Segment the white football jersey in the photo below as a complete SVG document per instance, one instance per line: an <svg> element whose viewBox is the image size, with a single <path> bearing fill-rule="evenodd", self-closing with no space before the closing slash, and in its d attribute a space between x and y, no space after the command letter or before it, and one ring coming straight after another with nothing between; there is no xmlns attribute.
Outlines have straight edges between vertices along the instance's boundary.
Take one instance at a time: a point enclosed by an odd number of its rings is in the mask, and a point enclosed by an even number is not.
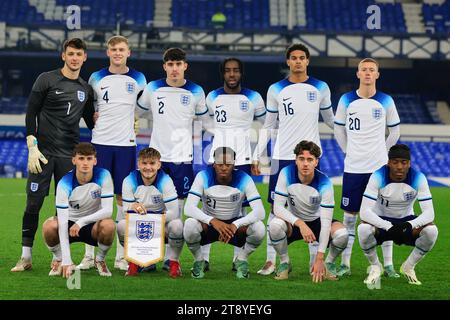
<svg viewBox="0 0 450 320"><path fill-rule="evenodd" d="M345 126L346 130L347 142L346 155L344 163L344 171L350 173L371 173L387 163L388 159L385 135L386 126L393 127L400 124L400 120L393 99L388 95L379 91L372 97L368 99L360 98L355 90L345 94L340 98L335 117L335 125Z"/></svg>
<svg viewBox="0 0 450 320"><path fill-rule="evenodd" d="M288 209L292 214L304 221L313 221L320 217L320 207L327 208L334 208L334 192L332 182L326 175L315 169L314 180L308 185L302 184L298 176L298 170L296 164L292 164L283 168L280 173L277 182L275 193L287 198Z"/></svg>
<svg viewBox="0 0 450 320"><path fill-rule="evenodd" d="M56 208L61 209L68 209L70 221L76 222L81 218L91 215L101 209L101 198L112 198L114 194L113 189L113 184L111 176L108 170L102 168L94 167L94 170L92 180L88 183L80 185L76 177L75 170L73 170L66 174L59 182L57 186L56 197Z"/></svg>
<svg viewBox="0 0 450 320"><path fill-rule="evenodd" d="M130 210L130 208L132 203L138 202L144 205L148 211L155 213L161 213L166 210L165 203L173 201L178 201L177 193L173 182L169 175L163 171L159 170L156 178L152 185L146 186L143 181L139 170L133 170L124 180L122 186L122 196L124 204L124 211Z"/></svg>
<svg viewBox="0 0 450 320"><path fill-rule="evenodd" d="M414 203L417 198L418 202L431 200L432 197L427 180L424 174L412 168L411 167L405 180L401 182L395 182L390 179L389 174L389 167L385 165L373 173L370 178L364 193L364 197L377 201L372 210L378 215L393 218L402 218L407 216L414 215Z"/></svg>
<svg viewBox="0 0 450 320"><path fill-rule="evenodd" d="M261 198L251 177L241 170L234 170L231 185L221 185L216 183L215 176L215 170L212 166L208 168L199 172L196 176L189 193L201 198L203 203L203 212L208 215L221 220L228 220L239 217L242 209L242 203L246 198L249 203L253 201Z"/></svg>
<svg viewBox="0 0 450 320"><path fill-rule="evenodd" d="M319 111L331 108L331 104L330 91L328 86L325 82L309 77L305 82L299 83L292 83L287 78L271 85L268 90L267 97L267 112L278 113L279 127L273 154L273 159L291 160L295 159L294 148L301 140L307 140L312 141L320 147L319 124Z"/></svg>
<svg viewBox="0 0 450 320"><path fill-rule="evenodd" d="M138 106L145 110L150 110L153 121L152 135L150 141L150 146L158 150L161 154L161 161L168 162L190 162L193 158L193 121L196 116L202 115L208 112L205 103L205 95L203 89L198 85L188 80L182 87L173 87L167 84L166 79L159 79L161 80L152 81L146 86L142 95L138 101Z"/></svg>
<svg viewBox="0 0 450 320"><path fill-rule="evenodd" d="M252 163L251 152L250 133L254 119L263 120L266 112L264 102L261 96L258 92L249 89L243 88L239 94L227 94L222 87L209 93L206 99L206 104L208 108L210 116L214 118L214 137L211 149L209 162L214 163L213 154L217 147L231 147L236 153L236 160L235 165L242 165Z"/></svg>
<svg viewBox="0 0 450 320"><path fill-rule="evenodd" d="M146 78L142 73L130 68L128 72L124 74L114 74L109 71L107 67L101 70L93 73L89 79L89 83L93 88L95 100L95 109L99 112L99 116L92 131L92 143L104 145L123 146L132 146L136 145L136 138L134 130L134 118L138 94L143 91L146 84Z"/></svg>

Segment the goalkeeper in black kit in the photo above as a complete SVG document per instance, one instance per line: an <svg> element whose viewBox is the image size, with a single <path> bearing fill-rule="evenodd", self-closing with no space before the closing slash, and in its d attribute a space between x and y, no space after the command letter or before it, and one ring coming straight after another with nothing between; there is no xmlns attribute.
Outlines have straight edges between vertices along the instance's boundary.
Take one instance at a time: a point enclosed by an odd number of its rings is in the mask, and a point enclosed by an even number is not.
<svg viewBox="0 0 450 320"><path fill-rule="evenodd" d="M52 176L54 176L55 184L69 171L73 169L72 158L72 150L79 141L79 123L82 116L90 130L94 127L93 116L94 112L92 88L79 76L82 65L87 60L86 45L79 37L64 41L61 58L64 62L64 66L55 70L43 73L38 77L33 86L28 102L26 117L27 145L29 150L28 163L28 177L26 189L27 201L22 223L22 254L17 264L10 270L14 273L32 269L32 248L39 221L39 212L49 191Z"/></svg>

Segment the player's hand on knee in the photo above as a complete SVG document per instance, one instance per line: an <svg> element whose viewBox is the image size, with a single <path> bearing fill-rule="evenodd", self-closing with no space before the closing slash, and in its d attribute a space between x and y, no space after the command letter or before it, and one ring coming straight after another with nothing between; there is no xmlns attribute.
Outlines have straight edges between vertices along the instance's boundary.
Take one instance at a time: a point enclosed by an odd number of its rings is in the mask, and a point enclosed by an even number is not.
<svg viewBox="0 0 450 320"><path fill-rule="evenodd" d="M314 234L310 228L305 224L300 227L300 231L305 242L310 243L314 242L316 239Z"/></svg>
<svg viewBox="0 0 450 320"><path fill-rule="evenodd" d="M143 204L136 202L131 205L131 210L132 210L139 214L143 215L147 213L145 206Z"/></svg>
<svg viewBox="0 0 450 320"><path fill-rule="evenodd" d="M261 173L259 166L259 161L253 161L253 163L251 165L251 171L252 175L258 176L262 174Z"/></svg>
<svg viewBox="0 0 450 320"><path fill-rule="evenodd" d="M38 148L37 144L37 140L34 136L31 135L27 136L27 146L29 151L28 158L28 171L34 174L41 173L42 171L41 164L40 166L40 161L44 164L48 164L48 161Z"/></svg>
<svg viewBox="0 0 450 320"><path fill-rule="evenodd" d="M219 234L219 241L227 242L228 241L232 238L234 234L229 224L226 223L215 218L210 221L210 223L213 227Z"/></svg>
<svg viewBox="0 0 450 320"><path fill-rule="evenodd" d="M81 228L80 227L78 224L74 223L69 230L69 233L71 237L79 237L79 232Z"/></svg>

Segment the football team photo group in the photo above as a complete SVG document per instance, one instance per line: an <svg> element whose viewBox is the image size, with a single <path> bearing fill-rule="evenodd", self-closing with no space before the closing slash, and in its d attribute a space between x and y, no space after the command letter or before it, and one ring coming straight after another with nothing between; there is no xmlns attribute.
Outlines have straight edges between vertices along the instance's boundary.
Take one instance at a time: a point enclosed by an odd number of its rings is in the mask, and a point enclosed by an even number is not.
<svg viewBox="0 0 450 320"><path fill-rule="evenodd" d="M259 282L276 291L286 284L304 286L302 290L333 290L352 280L356 290L375 292L401 287L413 297L420 297L414 291L429 286L427 275L434 264L427 263L428 257L447 265L433 249L443 232L434 217L448 213L438 211L427 176L417 168L411 147L401 134L402 123L393 96L376 88L384 65L369 56L359 59L354 72L354 89L339 96L337 105L332 104L332 93L325 79L314 78L308 71L311 58L308 45L295 42L286 46L283 58L288 72L286 78L274 79L265 93L244 86L247 70L242 59L231 55L217 62L217 76L224 85L209 92L184 76L191 67L188 51L175 46L161 52L164 78L156 79L129 66L132 49L126 36L115 35L106 40L106 57L110 65L99 66L86 82L80 74L89 52L87 43L79 38L69 38L62 44L59 68L41 73L34 82L28 97L25 122L28 153L28 174L21 218L16 214L15 244L8 250L16 261L3 276L19 281L23 275L54 283L50 278L64 278L57 284L63 291L67 279L81 274L82 285L109 286L117 277L136 286L134 290L151 286L155 277L173 289L181 279L189 293L206 280L210 290L223 277L233 290L243 290L249 282L257 292ZM323 169L322 157L327 155L319 131L319 117L333 134L344 158L341 187ZM202 169L194 171L194 126L213 137L209 149L202 153ZM151 134L144 147L138 148L139 129L143 119L149 121ZM80 141L80 119L92 133L90 141ZM437 281L448 282L446 274L436 273ZM253 292L236 296L252 300ZM267 291L267 299L282 298ZM263 175L268 179L268 185L260 182ZM35 251L36 246L45 246L45 250ZM327 297L339 298L338 292ZM300 295L287 298L303 299Z"/></svg>

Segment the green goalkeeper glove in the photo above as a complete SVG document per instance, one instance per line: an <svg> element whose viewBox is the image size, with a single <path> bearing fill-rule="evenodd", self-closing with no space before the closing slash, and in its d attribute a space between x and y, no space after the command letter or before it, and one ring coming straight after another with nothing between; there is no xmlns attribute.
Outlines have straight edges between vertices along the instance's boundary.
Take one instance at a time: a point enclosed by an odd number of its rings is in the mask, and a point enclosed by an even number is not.
<svg viewBox="0 0 450 320"><path fill-rule="evenodd" d="M41 164L40 166L40 162L41 160L43 164L48 164L48 161L45 157L39 150L37 144L37 139L33 135L29 135L28 137L27 135L27 146L29 150L28 161L28 171L34 174L41 173L42 171Z"/></svg>

